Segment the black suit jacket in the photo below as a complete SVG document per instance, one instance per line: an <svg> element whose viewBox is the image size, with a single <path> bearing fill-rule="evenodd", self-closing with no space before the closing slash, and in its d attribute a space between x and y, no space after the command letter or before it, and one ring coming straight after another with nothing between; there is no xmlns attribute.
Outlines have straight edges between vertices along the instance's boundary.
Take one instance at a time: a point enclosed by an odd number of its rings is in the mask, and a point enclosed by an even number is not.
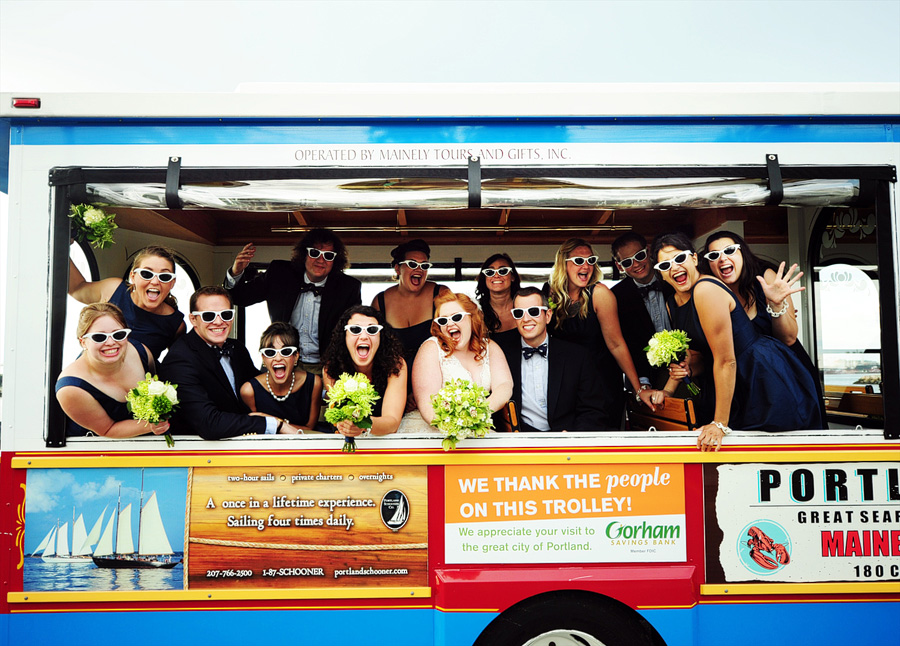
<svg viewBox="0 0 900 646"><path fill-rule="evenodd" d="M232 388L217 355L195 331L191 330L174 343L160 366L159 377L177 385L179 404L171 422L176 433L195 433L206 439L219 439L247 434L264 434L266 429L265 417L249 416L249 410ZM242 384L258 374L249 353L245 347L230 340L225 343L233 346L230 360L238 390Z"/></svg>
<svg viewBox="0 0 900 646"><path fill-rule="evenodd" d="M607 396L600 387L600 378L583 347L556 338L548 337L548 422L552 431L589 431L606 430L612 428L603 411ZM514 382L512 398L522 420L522 362L521 337L509 335L504 341L504 350ZM529 430L523 420L521 430Z"/></svg>
<svg viewBox="0 0 900 646"><path fill-rule="evenodd" d="M273 260L265 273L260 273L248 268L241 277L240 281L229 291L235 304L243 306L251 305L265 300L267 305L271 322L291 322L292 313L304 281L303 270L298 271L291 262L283 260ZM318 321L319 353L322 359L330 342L332 333L338 321L345 310L352 306L361 304L361 285L360 281L339 271L332 271L329 275L322 294Z"/></svg>
<svg viewBox="0 0 900 646"><path fill-rule="evenodd" d="M659 369L651 367L647 360L645 349L649 340L656 331L652 320L641 295L633 279L626 276L611 289L617 300L618 316L623 336L639 377L643 377L649 379L652 385L659 388L664 387L667 376L666 368ZM674 294L674 289L665 282L661 282L663 296L667 298Z"/></svg>

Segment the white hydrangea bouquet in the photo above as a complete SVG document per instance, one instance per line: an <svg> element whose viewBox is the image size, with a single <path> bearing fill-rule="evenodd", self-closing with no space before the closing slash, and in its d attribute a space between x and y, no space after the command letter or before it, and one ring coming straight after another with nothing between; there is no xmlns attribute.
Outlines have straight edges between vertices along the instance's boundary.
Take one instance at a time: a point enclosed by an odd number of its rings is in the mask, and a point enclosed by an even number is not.
<svg viewBox="0 0 900 646"><path fill-rule="evenodd" d="M372 425L371 417L376 402L381 398L367 377L360 373L351 374L343 373L340 377L326 393L326 399L328 404L325 414L325 420L332 424L348 420L361 429L370 429ZM342 452L355 452L356 446L354 437L345 436Z"/></svg>
<svg viewBox="0 0 900 646"><path fill-rule="evenodd" d="M176 386L162 381L146 372L145 379L141 381L126 395L127 407L136 420L142 420L154 424L168 420L178 403ZM166 442L169 447L174 446L174 440L168 431L165 435Z"/></svg>
<svg viewBox="0 0 900 646"><path fill-rule="evenodd" d="M660 367L679 362L685 358L691 340L683 330L663 330L653 335L644 349L647 355L647 359L651 366ZM701 389L691 381L690 377L685 377L683 381L691 395L698 395Z"/></svg>
<svg viewBox="0 0 900 646"><path fill-rule="evenodd" d="M455 378L430 398L435 414L432 425L444 433L442 445L445 452L455 448L459 441L468 437L484 437L489 430L493 429L491 411L487 401L489 392L471 381Z"/></svg>
<svg viewBox="0 0 900 646"><path fill-rule="evenodd" d="M113 232L117 227L114 221L116 214L108 214L101 209L85 204L71 205L68 216L73 222L72 236L80 242L87 241L93 248L101 250L114 243Z"/></svg>

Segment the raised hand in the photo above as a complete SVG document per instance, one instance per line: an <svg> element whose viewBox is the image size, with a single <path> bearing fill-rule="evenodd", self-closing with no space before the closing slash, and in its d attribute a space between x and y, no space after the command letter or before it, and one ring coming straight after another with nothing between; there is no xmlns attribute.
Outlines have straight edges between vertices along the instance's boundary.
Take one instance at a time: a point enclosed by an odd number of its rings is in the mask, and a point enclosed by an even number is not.
<svg viewBox="0 0 900 646"><path fill-rule="evenodd" d="M253 243L247 243L237 255L231 269L232 276L237 276L243 273L251 261L255 254L255 247Z"/></svg>
<svg viewBox="0 0 900 646"><path fill-rule="evenodd" d="M797 285L797 283L803 275L803 271L797 271L799 266L794 263L786 273L784 271L786 263L782 261L771 285L764 277L757 276L767 300L771 304L773 308L777 309L789 295L806 290L804 286Z"/></svg>

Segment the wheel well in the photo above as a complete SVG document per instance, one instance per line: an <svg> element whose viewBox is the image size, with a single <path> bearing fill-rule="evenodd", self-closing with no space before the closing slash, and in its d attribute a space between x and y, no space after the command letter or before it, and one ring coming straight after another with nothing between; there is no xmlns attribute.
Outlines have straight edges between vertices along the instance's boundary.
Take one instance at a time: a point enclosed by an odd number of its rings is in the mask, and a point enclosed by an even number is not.
<svg viewBox="0 0 900 646"><path fill-rule="evenodd" d="M574 628L573 622L593 625L609 633L603 638L608 646L621 643L637 646L665 646L665 642L651 624L635 610L620 601L598 593L575 589L554 591L536 595L523 600L506 609L487 626L472 646L498 646L502 644L521 644L522 635L540 634L547 628Z"/></svg>

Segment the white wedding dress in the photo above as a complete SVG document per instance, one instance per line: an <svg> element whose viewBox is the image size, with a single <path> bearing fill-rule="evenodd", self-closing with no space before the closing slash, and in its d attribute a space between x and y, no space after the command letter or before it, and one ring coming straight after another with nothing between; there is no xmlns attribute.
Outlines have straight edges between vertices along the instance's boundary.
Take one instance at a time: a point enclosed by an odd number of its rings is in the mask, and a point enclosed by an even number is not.
<svg viewBox="0 0 900 646"><path fill-rule="evenodd" d="M455 379L461 379L472 382L484 388L490 392L491 379L489 346L486 350L477 379L462 364L456 356L442 352L437 337L431 337L423 343L433 342L437 346L439 358L439 364L442 376L442 386ZM396 434L433 434L444 435L441 431L425 422L418 410L414 410L404 415Z"/></svg>

